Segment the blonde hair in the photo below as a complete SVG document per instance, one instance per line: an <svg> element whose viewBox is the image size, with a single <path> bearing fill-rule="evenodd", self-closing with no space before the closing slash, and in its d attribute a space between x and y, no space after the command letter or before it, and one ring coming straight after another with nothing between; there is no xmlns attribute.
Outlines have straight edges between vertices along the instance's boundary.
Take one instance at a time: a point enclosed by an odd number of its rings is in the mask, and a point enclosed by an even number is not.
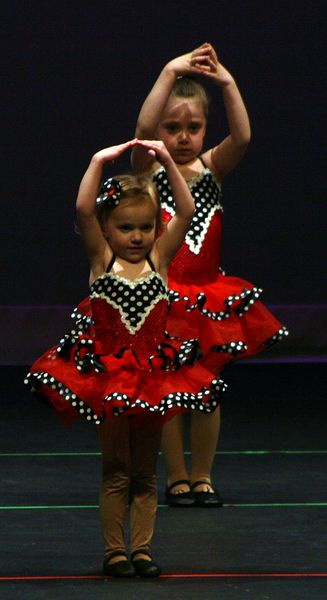
<svg viewBox="0 0 327 600"><path fill-rule="evenodd" d="M160 198L157 190L150 176L144 175L135 175L127 174L125 175L115 175L114 179L119 182L121 189L119 202L130 199L138 199L141 201L150 202L154 207L156 211L155 219L156 221L156 235L162 230L162 222ZM97 207L97 217L101 226L103 226L112 212L116 207L108 202L104 202Z"/></svg>

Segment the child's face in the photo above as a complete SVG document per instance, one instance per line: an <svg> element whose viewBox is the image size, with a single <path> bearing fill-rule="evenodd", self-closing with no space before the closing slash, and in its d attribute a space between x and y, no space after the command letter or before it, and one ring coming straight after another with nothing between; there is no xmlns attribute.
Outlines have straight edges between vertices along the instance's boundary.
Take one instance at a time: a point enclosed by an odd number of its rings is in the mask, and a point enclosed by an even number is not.
<svg viewBox="0 0 327 600"><path fill-rule="evenodd" d="M144 259L153 246L155 240L156 230L156 209L152 202L136 198L134 199L122 200L118 206L112 211L108 220L104 227L104 233L115 255L131 263L137 263Z"/></svg>
<svg viewBox="0 0 327 600"><path fill-rule="evenodd" d="M164 142L174 161L178 164L186 164L198 156L201 152L206 129L206 119L202 102L196 99L189 99L177 97L171 97L168 102L157 130L157 137Z"/></svg>

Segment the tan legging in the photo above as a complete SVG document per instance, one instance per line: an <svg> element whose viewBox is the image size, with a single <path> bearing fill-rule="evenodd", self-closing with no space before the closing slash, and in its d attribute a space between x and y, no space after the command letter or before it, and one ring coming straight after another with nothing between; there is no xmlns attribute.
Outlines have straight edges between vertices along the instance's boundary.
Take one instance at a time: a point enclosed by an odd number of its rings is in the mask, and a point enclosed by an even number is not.
<svg viewBox="0 0 327 600"><path fill-rule="evenodd" d="M105 558L108 559L113 552L120 550L124 552L126 548L125 537L125 525L129 504L130 528L130 550L134 552L141 549L150 552L157 507L156 465L161 436L160 417L148 417L140 416L120 416L107 419L105 423L97 428L102 456L102 485L100 495L100 514L105 544Z"/></svg>

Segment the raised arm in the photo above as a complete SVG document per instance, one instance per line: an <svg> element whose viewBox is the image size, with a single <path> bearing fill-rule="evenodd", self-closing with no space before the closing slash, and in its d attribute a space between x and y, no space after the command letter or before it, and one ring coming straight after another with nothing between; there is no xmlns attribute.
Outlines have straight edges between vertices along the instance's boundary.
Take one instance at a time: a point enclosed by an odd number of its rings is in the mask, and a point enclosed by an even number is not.
<svg viewBox="0 0 327 600"><path fill-rule="evenodd" d="M166 64L145 101L139 114L136 129L136 136L141 139L154 137L163 112L177 77L184 74L196 74L209 79L215 84L222 89L223 97L229 130L229 135L213 148L203 154L204 161L215 173L219 181L236 166L243 156L250 141L251 133L248 114L234 78L219 61L216 52L210 43L204 43L193 51L178 57ZM134 171L141 172L151 169L153 161L141 148L135 147L132 153L132 163Z"/></svg>
<svg viewBox="0 0 327 600"><path fill-rule="evenodd" d="M103 149L98 152L93 156L89 165L81 181L76 202L76 206L77 220L80 232L82 236L91 268L91 274L96 275L101 274L109 261L111 257L111 250L104 236L96 215L96 199L98 195L104 164L108 162L112 162L133 145L133 140L122 144Z"/></svg>
<svg viewBox="0 0 327 600"><path fill-rule="evenodd" d="M166 171L174 199L175 205L175 216L170 220L161 236L158 239L156 243L156 249L158 253L160 271L164 277L169 264L182 244L188 229L191 223L195 208L193 199L185 179L181 175L163 142L159 141L138 140L135 144L135 148L143 148L145 152L149 153L151 157L163 165Z"/></svg>
<svg viewBox="0 0 327 600"><path fill-rule="evenodd" d="M151 140L155 138L157 129L161 119L161 116L165 108L173 87L178 76L187 73L199 74L200 70L198 66L193 65L192 51L172 60L165 65L155 83L144 102L141 108L136 125L135 136L139 139L146 139ZM135 146L132 153L132 161L133 169L137 172L143 172L149 170L154 160L145 149L139 146Z"/></svg>
<svg viewBox="0 0 327 600"><path fill-rule="evenodd" d="M219 181L232 170L241 160L246 150L251 138L251 133L249 120L246 108L239 90L233 77L223 65L218 60L217 54L214 49L209 43L205 45L207 56L204 69L200 68L204 77L211 79L211 81L222 89L223 98L229 129L229 135L224 139L218 145L204 153L202 157L205 162L216 174ZM193 59L198 51L198 50L193 52Z"/></svg>

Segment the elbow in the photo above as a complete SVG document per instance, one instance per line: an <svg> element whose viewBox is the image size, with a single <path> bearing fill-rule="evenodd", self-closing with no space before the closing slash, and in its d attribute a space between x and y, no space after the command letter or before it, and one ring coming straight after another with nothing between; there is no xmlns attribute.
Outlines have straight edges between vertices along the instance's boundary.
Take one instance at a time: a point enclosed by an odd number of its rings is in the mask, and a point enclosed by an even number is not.
<svg viewBox="0 0 327 600"><path fill-rule="evenodd" d="M251 128L249 123L244 123L244 125L237 130L231 133L231 138L234 143L239 149L239 150L243 150L245 151L250 143L251 139Z"/></svg>
<svg viewBox="0 0 327 600"><path fill-rule="evenodd" d="M242 136L242 140L241 140L244 147L246 149L249 144L250 144L252 135L251 129L249 124L248 126L245 131L244 131Z"/></svg>
<svg viewBox="0 0 327 600"><path fill-rule="evenodd" d="M240 155L244 155L251 141L251 133L249 129L249 132L245 134L237 140L236 145L237 148Z"/></svg>
<svg viewBox="0 0 327 600"><path fill-rule="evenodd" d="M246 148L250 144L252 136L252 135L250 128L247 134L244 139L244 144Z"/></svg>
<svg viewBox="0 0 327 600"><path fill-rule="evenodd" d="M87 214L86 216L85 212L78 203L76 203L75 208L75 219L78 225L79 226L82 220L83 221L86 217L87 219Z"/></svg>
<svg viewBox="0 0 327 600"><path fill-rule="evenodd" d="M231 146L237 154L242 156L246 151L248 146L249 146L251 139L251 132L250 128L242 132L238 132L238 133L234 135L230 134L230 140Z"/></svg>
<svg viewBox="0 0 327 600"><path fill-rule="evenodd" d="M153 132L153 128L152 128L145 123L143 119L138 119L136 126L135 133L135 137L141 140L148 139L152 139L154 134Z"/></svg>
<svg viewBox="0 0 327 600"><path fill-rule="evenodd" d="M194 216L195 212L195 206L193 205L192 207L188 208L184 208L184 209L179 215L179 219L181 219L187 227L187 229L190 225Z"/></svg>
<svg viewBox="0 0 327 600"><path fill-rule="evenodd" d="M82 200L77 199L76 203L75 208L76 217L78 221L82 219L88 218L92 217L95 213L95 207L86 205Z"/></svg>
<svg viewBox="0 0 327 600"><path fill-rule="evenodd" d="M85 214L85 207L80 197L78 197L75 204L75 208L76 216L82 215Z"/></svg>
<svg viewBox="0 0 327 600"><path fill-rule="evenodd" d="M195 205L193 205L189 210L187 214L186 215L186 219L191 223L195 213Z"/></svg>

